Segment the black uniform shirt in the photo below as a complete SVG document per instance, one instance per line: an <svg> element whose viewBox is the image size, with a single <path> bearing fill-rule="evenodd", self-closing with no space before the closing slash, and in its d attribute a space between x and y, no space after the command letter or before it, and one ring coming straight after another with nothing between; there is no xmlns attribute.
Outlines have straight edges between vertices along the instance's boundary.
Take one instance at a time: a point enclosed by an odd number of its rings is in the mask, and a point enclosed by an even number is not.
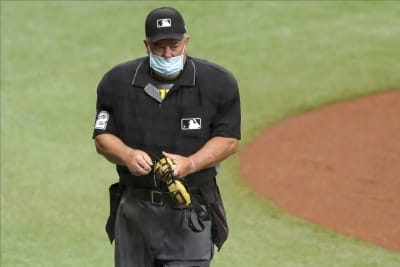
<svg viewBox="0 0 400 267"><path fill-rule="evenodd" d="M221 67L207 61L189 57L179 78L175 80L164 99L160 97L160 92L157 87L160 83L154 80L149 73L149 62L148 57L144 57L118 65L105 74L98 87L97 94L97 111L93 137L106 133L112 134L118 137L128 146L145 151L152 157L161 157L161 151L188 156L196 152L211 138L217 136L240 139L240 121L241 121L239 92L236 80L228 71ZM117 166L121 182L141 187L153 187L152 179L147 176L137 177L130 174L125 166ZM199 186L212 180L216 173L214 167L185 177L188 182L194 186Z"/></svg>

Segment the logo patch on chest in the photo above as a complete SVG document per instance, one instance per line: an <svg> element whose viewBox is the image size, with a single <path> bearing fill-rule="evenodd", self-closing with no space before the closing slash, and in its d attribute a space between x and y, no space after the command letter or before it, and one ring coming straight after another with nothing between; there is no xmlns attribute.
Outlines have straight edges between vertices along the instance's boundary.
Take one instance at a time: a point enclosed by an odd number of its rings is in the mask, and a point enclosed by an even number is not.
<svg viewBox="0 0 400 267"><path fill-rule="evenodd" d="M202 128L201 122L201 118L182 118L181 121L181 129L184 130L198 130Z"/></svg>

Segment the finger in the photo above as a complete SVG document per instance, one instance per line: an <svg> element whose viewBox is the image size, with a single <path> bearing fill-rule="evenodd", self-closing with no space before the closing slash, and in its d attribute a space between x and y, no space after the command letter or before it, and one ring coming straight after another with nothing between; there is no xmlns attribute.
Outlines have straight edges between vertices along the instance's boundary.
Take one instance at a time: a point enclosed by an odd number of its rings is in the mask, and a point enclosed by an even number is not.
<svg viewBox="0 0 400 267"><path fill-rule="evenodd" d="M164 150L162 153L165 157L172 159L177 159L177 157L178 155L165 152Z"/></svg>
<svg viewBox="0 0 400 267"><path fill-rule="evenodd" d="M143 159L139 161L138 164L138 169L143 172L146 172L147 173L151 171L151 165L149 165L147 161L144 159Z"/></svg>
<svg viewBox="0 0 400 267"><path fill-rule="evenodd" d="M152 166L148 164L145 160L143 160L138 163L139 167L140 170L145 172L148 173L151 171L152 167Z"/></svg>
<svg viewBox="0 0 400 267"><path fill-rule="evenodd" d="M173 162L173 168L174 170L177 164L178 166L178 162L179 163L181 158L182 158L180 155L168 153L166 152L162 152L164 156L172 160Z"/></svg>
<svg viewBox="0 0 400 267"><path fill-rule="evenodd" d="M148 154L144 152L143 154L143 158L147 164L148 166L152 166L153 164L153 162L151 158Z"/></svg>
<svg viewBox="0 0 400 267"><path fill-rule="evenodd" d="M136 165L137 168L141 169L145 169L146 171L150 171L153 164L151 159L148 154L143 151L137 150L137 153L135 157Z"/></svg>
<svg viewBox="0 0 400 267"><path fill-rule="evenodd" d="M170 154L164 151L162 151L163 156L167 158L170 158Z"/></svg>
<svg viewBox="0 0 400 267"><path fill-rule="evenodd" d="M151 170L151 168L147 166L146 168L146 166L138 165L136 169L136 172L141 175L143 175L148 174Z"/></svg>

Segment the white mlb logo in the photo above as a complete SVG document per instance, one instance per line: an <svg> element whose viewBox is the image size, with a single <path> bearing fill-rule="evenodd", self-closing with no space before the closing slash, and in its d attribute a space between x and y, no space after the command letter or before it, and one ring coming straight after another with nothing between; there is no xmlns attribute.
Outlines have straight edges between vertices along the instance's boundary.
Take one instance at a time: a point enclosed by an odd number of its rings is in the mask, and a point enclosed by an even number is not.
<svg viewBox="0 0 400 267"><path fill-rule="evenodd" d="M169 18L165 18L163 19L158 19L157 22L157 28L171 27L172 26L171 21L171 19Z"/></svg>
<svg viewBox="0 0 400 267"><path fill-rule="evenodd" d="M184 118L182 119L181 120L181 129L184 130L197 130L201 129L201 118Z"/></svg>

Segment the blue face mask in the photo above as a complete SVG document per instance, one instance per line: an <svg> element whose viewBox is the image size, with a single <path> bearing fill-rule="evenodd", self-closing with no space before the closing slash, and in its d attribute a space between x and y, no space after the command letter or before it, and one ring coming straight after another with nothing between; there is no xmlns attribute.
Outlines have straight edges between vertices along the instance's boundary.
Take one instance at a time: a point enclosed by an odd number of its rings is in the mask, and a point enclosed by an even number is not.
<svg viewBox="0 0 400 267"><path fill-rule="evenodd" d="M184 53L185 47L184 48L181 55L174 57L168 58L162 57L155 55L151 52L150 48L148 48L149 52L150 62L150 68L151 68L160 76L164 78L172 78L178 76L178 75L183 68Z"/></svg>

